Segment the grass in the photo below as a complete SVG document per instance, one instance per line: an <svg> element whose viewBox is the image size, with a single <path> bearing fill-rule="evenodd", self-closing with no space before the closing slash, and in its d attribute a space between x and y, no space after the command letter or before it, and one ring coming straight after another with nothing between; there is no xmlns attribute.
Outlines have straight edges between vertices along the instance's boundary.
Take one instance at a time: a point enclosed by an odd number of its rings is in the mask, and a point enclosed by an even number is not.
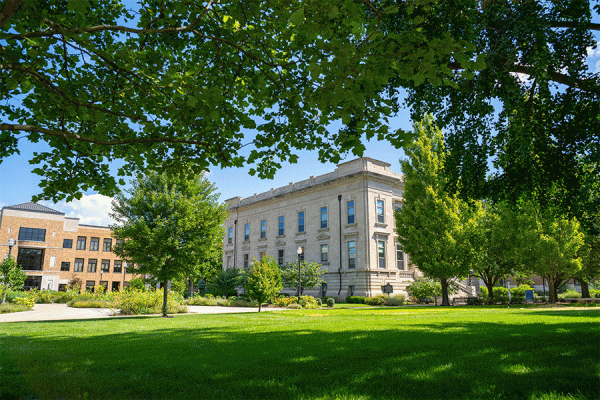
<svg viewBox="0 0 600 400"><path fill-rule="evenodd" d="M262 399L574 399L598 399L600 395L600 308L403 307L398 308L326 309L211 315L180 315L173 318L141 317L78 321L14 323L0 325L0 398L77 398Z"/></svg>
<svg viewBox="0 0 600 400"><path fill-rule="evenodd" d="M0 304L0 315L1 313L5 313L20 312L30 310L31 308L24 305L18 304L14 304L6 302L5 304Z"/></svg>

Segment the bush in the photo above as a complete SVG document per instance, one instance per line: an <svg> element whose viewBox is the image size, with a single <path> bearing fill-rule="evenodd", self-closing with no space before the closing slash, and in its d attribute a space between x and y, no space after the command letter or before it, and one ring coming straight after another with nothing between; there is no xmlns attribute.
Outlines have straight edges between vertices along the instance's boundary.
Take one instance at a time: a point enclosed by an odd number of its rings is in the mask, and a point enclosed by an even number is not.
<svg viewBox="0 0 600 400"><path fill-rule="evenodd" d="M49 290L41 290L43 291L31 290L30 296L34 297L34 301L39 304L62 303L68 303L80 295L78 292L71 290L64 292Z"/></svg>
<svg viewBox="0 0 600 400"><path fill-rule="evenodd" d="M282 307L288 307L292 304L297 302L297 298L293 297L280 297L273 299L273 303L275 306Z"/></svg>
<svg viewBox="0 0 600 400"><path fill-rule="evenodd" d="M504 287L494 287L493 289L494 299L494 303L508 304L508 289ZM489 303L489 299L487 287L481 287L479 296L482 302Z"/></svg>
<svg viewBox="0 0 600 400"><path fill-rule="evenodd" d="M14 300L18 298L24 297L28 297L28 292L22 291L14 291L9 289L6 294L6 301L14 304Z"/></svg>
<svg viewBox="0 0 600 400"><path fill-rule="evenodd" d="M388 306L399 306L405 304L405 296L400 294L396 295L394 295L389 297L389 299L386 299L385 305Z"/></svg>
<svg viewBox="0 0 600 400"><path fill-rule="evenodd" d="M327 306L330 308L334 307L335 303L335 301L333 297L331 297L327 299Z"/></svg>
<svg viewBox="0 0 600 400"><path fill-rule="evenodd" d="M348 296L345 301L346 303L353 304L365 304L365 300L367 298L364 296Z"/></svg>
<svg viewBox="0 0 600 400"><path fill-rule="evenodd" d="M73 300L69 303L69 307L78 308L114 308L114 302L105 300L91 300L81 301Z"/></svg>
<svg viewBox="0 0 600 400"><path fill-rule="evenodd" d="M571 298L581 298L581 293L578 292L573 290L568 290L558 295L559 300L560 299Z"/></svg>
<svg viewBox="0 0 600 400"><path fill-rule="evenodd" d="M300 303L303 308L307 308L309 309L314 308L318 308L319 306L316 298L312 296L301 296L300 301Z"/></svg>
<svg viewBox="0 0 600 400"><path fill-rule="evenodd" d="M300 304L296 303L292 303L288 305L287 308L292 309L300 309L303 307Z"/></svg>
<svg viewBox="0 0 600 400"><path fill-rule="evenodd" d="M387 300L387 296L383 295L377 295L379 296L374 296L365 298L365 303L372 306L376 306L383 305L385 304Z"/></svg>
<svg viewBox="0 0 600 400"><path fill-rule="evenodd" d="M129 315L150 314L158 314L162 313L163 294L162 290L157 291L151 290L145 292L137 289L133 289L119 293L115 299L115 306L119 309L121 314ZM187 312L187 307L181 303L183 299L181 294L171 292L168 296L167 307L167 312L171 314L178 313L183 313Z"/></svg>
<svg viewBox="0 0 600 400"><path fill-rule="evenodd" d="M527 284L523 284L511 289L511 303L514 304L519 304L525 302L525 295L526 297L525 291L528 290L533 290L533 288Z"/></svg>
<svg viewBox="0 0 600 400"><path fill-rule="evenodd" d="M32 308L22 304L16 304L7 303L0 305L0 314L7 313L18 312L27 311L31 309Z"/></svg>
<svg viewBox="0 0 600 400"><path fill-rule="evenodd" d="M589 289L590 295L590 297L593 298L600 298L600 290Z"/></svg>
<svg viewBox="0 0 600 400"><path fill-rule="evenodd" d="M317 302L319 306L322 306L323 304L323 300L321 298L317 298Z"/></svg>
<svg viewBox="0 0 600 400"><path fill-rule="evenodd" d="M432 298L436 296L441 296L441 284L432 280L423 277L419 277L412 283L407 287L407 292L413 302L417 303L421 303L426 299ZM451 291L449 287L449 292Z"/></svg>
<svg viewBox="0 0 600 400"><path fill-rule="evenodd" d="M27 309L31 309L34 305L35 303L33 298L29 297L18 297L14 299L13 303L17 305L21 305L27 307Z"/></svg>

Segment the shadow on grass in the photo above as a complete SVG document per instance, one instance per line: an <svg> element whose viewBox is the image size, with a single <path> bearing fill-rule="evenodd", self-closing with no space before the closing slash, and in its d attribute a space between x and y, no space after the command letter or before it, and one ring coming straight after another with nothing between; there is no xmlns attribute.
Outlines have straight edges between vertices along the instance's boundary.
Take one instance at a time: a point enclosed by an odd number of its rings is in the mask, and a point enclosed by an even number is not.
<svg viewBox="0 0 600 400"><path fill-rule="evenodd" d="M599 332L597 322L583 322L543 324L534 323L508 324L463 321L387 326L384 320L380 327L370 325L366 328L330 328L330 323L344 324L344 318L323 321L313 317L284 318L268 315L269 323L254 317L242 319L242 323L265 324L254 330L239 329L239 325L203 326L200 318L191 318L176 328L156 327L149 317L128 318L137 328L127 333L102 333L92 336L78 337L71 335L0 335L4 356L2 360L10 371L20 370L40 398L85 398L306 399L339 398L389 399L533 399L549 393L574 395L578 398L597 399L600 393L599 374ZM5 398L27 397L27 390L21 393L3 392ZM66 329L78 329L80 321L63 323ZM99 324L111 323L106 320L97 320Z"/></svg>

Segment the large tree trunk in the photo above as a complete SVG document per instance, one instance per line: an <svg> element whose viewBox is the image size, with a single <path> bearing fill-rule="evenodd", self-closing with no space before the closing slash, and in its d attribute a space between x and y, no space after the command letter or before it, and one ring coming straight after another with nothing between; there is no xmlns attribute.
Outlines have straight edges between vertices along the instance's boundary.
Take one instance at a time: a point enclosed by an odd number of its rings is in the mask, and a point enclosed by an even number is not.
<svg viewBox="0 0 600 400"><path fill-rule="evenodd" d="M582 298L590 298L589 285L586 281L580 278L575 278L581 285L581 292Z"/></svg>
<svg viewBox="0 0 600 400"><path fill-rule="evenodd" d="M442 306L450 306L448 291L449 284L447 279L440 279L441 286L442 290Z"/></svg>
<svg viewBox="0 0 600 400"><path fill-rule="evenodd" d="M261 303L259 300L258 305L258 312L261 312Z"/></svg>
<svg viewBox="0 0 600 400"><path fill-rule="evenodd" d="M168 293L167 280L164 280L162 284L163 284L163 299L162 316L164 317L168 317L167 312L167 305Z"/></svg>
<svg viewBox="0 0 600 400"><path fill-rule="evenodd" d="M489 281L484 281L488 290L488 297L489 295L488 302L490 304L494 304L494 300L493 291L494 284L491 280Z"/></svg>
<svg viewBox="0 0 600 400"><path fill-rule="evenodd" d="M557 303L558 299L557 290L562 280L561 279L557 279L553 276L549 276L548 278L549 292L549 303Z"/></svg>

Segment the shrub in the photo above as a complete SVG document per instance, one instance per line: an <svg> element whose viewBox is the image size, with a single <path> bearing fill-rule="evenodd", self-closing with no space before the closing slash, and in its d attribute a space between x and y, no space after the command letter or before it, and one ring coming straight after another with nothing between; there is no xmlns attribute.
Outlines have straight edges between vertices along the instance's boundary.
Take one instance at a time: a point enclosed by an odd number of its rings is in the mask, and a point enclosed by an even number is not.
<svg viewBox="0 0 600 400"><path fill-rule="evenodd" d="M494 298L494 302L497 303L508 304L508 289L504 287L494 287L493 290ZM486 287L481 287L479 296L482 302L488 303L489 301L488 291Z"/></svg>
<svg viewBox="0 0 600 400"><path fill-rule="evenodd" d="M523 284L511 289L511 303L515 304L524 302L526 294L525 293L526 290L533 290L533 288L527 284Z"/></svg>
<svg viewBox="0 0 600 400"><path fill-rule="evenodd" d="M383 295L379 295L377 296L368 297L365 299L365 303L369 305L376 306L382 305L386 304L387 296Z"/></svg>
<svg viewBox="0 0 600 400"><path fill-rule="evenodd" d="M600 298L600 290L589 289L590 295L590 297L593 298Z"/></svg>
<svg viewBox="0 0 600 400"><path fill-rule="evenodd" d="M29 297L18 297L14 299L13 303L19 305L21 305L27 307L27 309L31 309L34 305L35 303L33 298Z"/></svg>
<svg viewBox="0 0 600 400"><path fill-rule="evenodd" d="M31 309L32 308L21 304L16 304L6 303L1 305L0 306L0 314L7 313L18 312L27 311Z"/></svg>
<svg viewBox="0 0 600 400"><path fill-rule="evenodd" d="M423 277L419 277L412 283L407 287L407 292L414 303L422 303L425 299L434 297L435 296L441 296L441 284L432 280Z"/></svg>
<svg viewBox="0 0 600 400"><path fill-rule="evenodd" d="M73 300L69 303L69 307L78 308L114 308L114 302L105 300L91 300L81 301Z"/></svg>
<svg viewBox="0 0 600 400"><path fill-rule="evenodd" d="M304 308L318 308L319 306L315 297L311 296L301 296L300 301L301 306Z"/></svg>
<svg viewBox="0 0 600 400"><path fill-rule="evenodd" d="M365 304L365 301L366 297L364 296L348 296L345 301L350 304Z"/></svg>
<svg viewBox="0 0 600 400"><path fill-rule="evenodd" d="M573 290L568 290L558 295L559 300L560 299L571 298L581 298L581 293L578 292Z"/></svg>
<svg viewBox="0 0 600 400"><path fill-rule="evenodd" d="M335 303L335 301L333 297L329 297L327 300L327 306L330 308L334 307Z"/></svg>
<svg viewBox="0 0 600 400"><path fill-rule="evenodd" d="M28 297L28 292L22 291L14 291L9 289L6 294L6 301L9 302L14 303L14 300L18 298L24 297Z"/></svg>
<svg viewBox="0 0 600 400"><path fill-rule="evenodd" d="M235 307L258 307L258 305L257 301L249 301L244 299L238 298L233 298L235 299L230 298L228 302L228 306Z"/></svg>
<svg viewBox="0 0 600 400"><path fill-rule="evenodd" d="M116 297L116 308L120 309L121 314L129 315L150 314L160 314L162 311L162 306L163 292L151 290L146 292L135 289L132 289L127 291L119 293ZM167 304L167 312L172 314L175 313L183 313L187 312L187 307L181 304L182 300L182 295L175 293L169 293Z"/></svg>
<svg viewBox="0 0 600 400"><path fill-rule="evenodd" d="M297 303L297 298L293 297L280 297L273 299L273 303L275 306L282 307L290 307L288 306L294 303Z"/></svg>
<svg viewBox="0 0 600 400"><path fill-rule="evenodd" d="M296 303L292 303L288 305L287 308L292 309L300 309L303 307L300 304Z"/></svg>
<svg viewBox="0 0 600 400"><path fill-rule="evenodd" d="M390 296L388 300L387 298L385 304L387 306L399 306L405 304L405 296L400 294Z"/></svg>
<svg viewBox="0 0 600 400"><path fill-rule="evenodd" d="M317 298L317 302L319 306L322 306L323 304L323 300L321 298Z"/></svg>

